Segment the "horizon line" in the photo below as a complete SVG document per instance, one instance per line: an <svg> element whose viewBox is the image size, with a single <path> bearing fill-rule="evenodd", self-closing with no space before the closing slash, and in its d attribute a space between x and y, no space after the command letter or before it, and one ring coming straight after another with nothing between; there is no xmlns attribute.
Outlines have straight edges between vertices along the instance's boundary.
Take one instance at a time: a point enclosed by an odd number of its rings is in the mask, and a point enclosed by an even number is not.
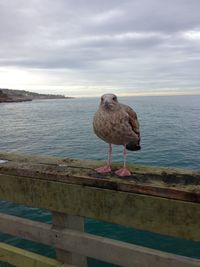
<svg viewBox="0 0 200 267"><path fill-rule="evenodd" d="M161 93L129 93L131 94L127 93L123 94L124 93L118 93L120 94L114 93L118 96L122 97L129 96L134 96L136 97L143 96L141 97L145 96L143 97L150 96L200 96L200 92L186 93L181 92L181 93L176 92L174 93L165 93L159 92ZM101 96L103 94L99 94L97 95L73 95L73 97L80 98L78 97L83 98L93 98ZM112 93L111 91L110 93Z"/></svg>
<svg viewBox="0 0 200 267"><path fill-rule="evenodd" d="M4 87L0 87L0 89L17 90L19 90L42 94L54 94L52 95L58 94L63 95L66 97L90 97L88 98L94 97L98 97L102 95L102 94L111 93L115 94L118 96L165 96L190 96L200 95L200 91L198 92L196 91L200 89L192 89L192 92L179 91L175 91L173 92L169 90L169 91L166 90L162 92L163 91L152 92L154 91L146 92L148 91L138 92L124 92L126 93L120 92L116 92L116 90L114 88L110 90L106 90L105 88L105 92L101 92L92 94L92 91L89 95L88 93L84 94L84 92L79 94L73 94L72 90L68 95L66 88L66 93L62 91L64 91L64 89L56 90L44 89L44 88L39 90L35 88L23 88L19 89L19 87L17 88L12 88L6 87L2 86ZM43 91L48 91L46 92Z"/></svg>

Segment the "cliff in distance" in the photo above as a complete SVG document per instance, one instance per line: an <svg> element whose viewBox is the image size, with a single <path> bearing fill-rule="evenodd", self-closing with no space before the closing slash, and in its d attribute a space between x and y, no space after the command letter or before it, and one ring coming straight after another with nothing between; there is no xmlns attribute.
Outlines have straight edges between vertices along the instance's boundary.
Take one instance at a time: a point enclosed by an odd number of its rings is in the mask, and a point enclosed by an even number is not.
<svg viewBox="0 0 200 267"><path fill-rule="evenodd" d="M31 92L23 90L2 89L0 87L0 103L5 102L16 102L31 101L37 99L68 99L73 97L66 97L62 95L45 94L41 94L33 92Z"/></svg>

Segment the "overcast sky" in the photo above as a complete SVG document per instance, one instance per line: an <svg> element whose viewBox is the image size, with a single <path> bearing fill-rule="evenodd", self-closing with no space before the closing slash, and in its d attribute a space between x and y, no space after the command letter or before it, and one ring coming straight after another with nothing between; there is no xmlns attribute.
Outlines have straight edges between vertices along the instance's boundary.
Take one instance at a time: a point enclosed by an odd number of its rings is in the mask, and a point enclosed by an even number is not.
<svg viewBox="0 0 200 267"><path fill-rule="evenodd" d="M89 0L0 0L0 87L24 89L40 92L59 93L69 95L99 95L106 92L113 92L117 94L168 94L183 93L200 94L200 0Z"/></svg>

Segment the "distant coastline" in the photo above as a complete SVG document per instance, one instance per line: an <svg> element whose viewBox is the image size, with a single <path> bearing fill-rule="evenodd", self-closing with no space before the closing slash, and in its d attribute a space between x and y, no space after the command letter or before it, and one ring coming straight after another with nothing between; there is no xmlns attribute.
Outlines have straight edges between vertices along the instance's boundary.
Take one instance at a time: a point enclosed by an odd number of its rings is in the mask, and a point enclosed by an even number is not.
<svg viewBox="0 0 200 267"><path fill-rule="evenodd" d="M4 89L2 89L0 88L0 103L5 103L20 102L36 100L50 99L71 99L75 97L66 97L63 95L45 94L38 94L40 93L31 92L23 90Z"/></svg>

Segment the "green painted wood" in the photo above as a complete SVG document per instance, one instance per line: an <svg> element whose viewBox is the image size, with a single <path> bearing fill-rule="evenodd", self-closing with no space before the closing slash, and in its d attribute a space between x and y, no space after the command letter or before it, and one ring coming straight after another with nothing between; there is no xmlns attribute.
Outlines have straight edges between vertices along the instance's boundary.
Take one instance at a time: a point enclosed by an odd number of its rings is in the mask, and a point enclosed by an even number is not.
<svg viewBox="0 0 200 267"><path fill-rule="evenodd" d="M88 186L99 188L111 189L126 192L131 192L168 198L200 203L200 172L188 170L154 167L130 164L129 167L132 172L131 176L127 178L120 178L115 175L114 171L120 167L120 163L113 164L113 171L111 174L103 175L97 174L94 169L98 166L102 165L103 163L99 161L83 160L43 156L24 155L0 152L0 160L7 160L5 164L0 164L0 174L16 175L49 180L59 181L72 184Z"/></svg>
<svg viewBox="0 0 200 267"><path fill-rule="evenodd" d="M56 260L34 253L3 243L0 243L0 260L4 262L6 262L15 266L24 267L61 267L62 263ZM70 267L70 265L69 265L65 267Z"/></svg>
<svg viewBox="0 0 200 267"><path fill-rule="evenodd" d="M6 200L15 202L21 204L25 204L37 207L49 209L54 211L96 219L149 231L174 236L200 241L200 205L196 203L187 202L150 196L98 188L60 182L32 178L7 175L2 174L0 177L0 198Z"/></svg>

